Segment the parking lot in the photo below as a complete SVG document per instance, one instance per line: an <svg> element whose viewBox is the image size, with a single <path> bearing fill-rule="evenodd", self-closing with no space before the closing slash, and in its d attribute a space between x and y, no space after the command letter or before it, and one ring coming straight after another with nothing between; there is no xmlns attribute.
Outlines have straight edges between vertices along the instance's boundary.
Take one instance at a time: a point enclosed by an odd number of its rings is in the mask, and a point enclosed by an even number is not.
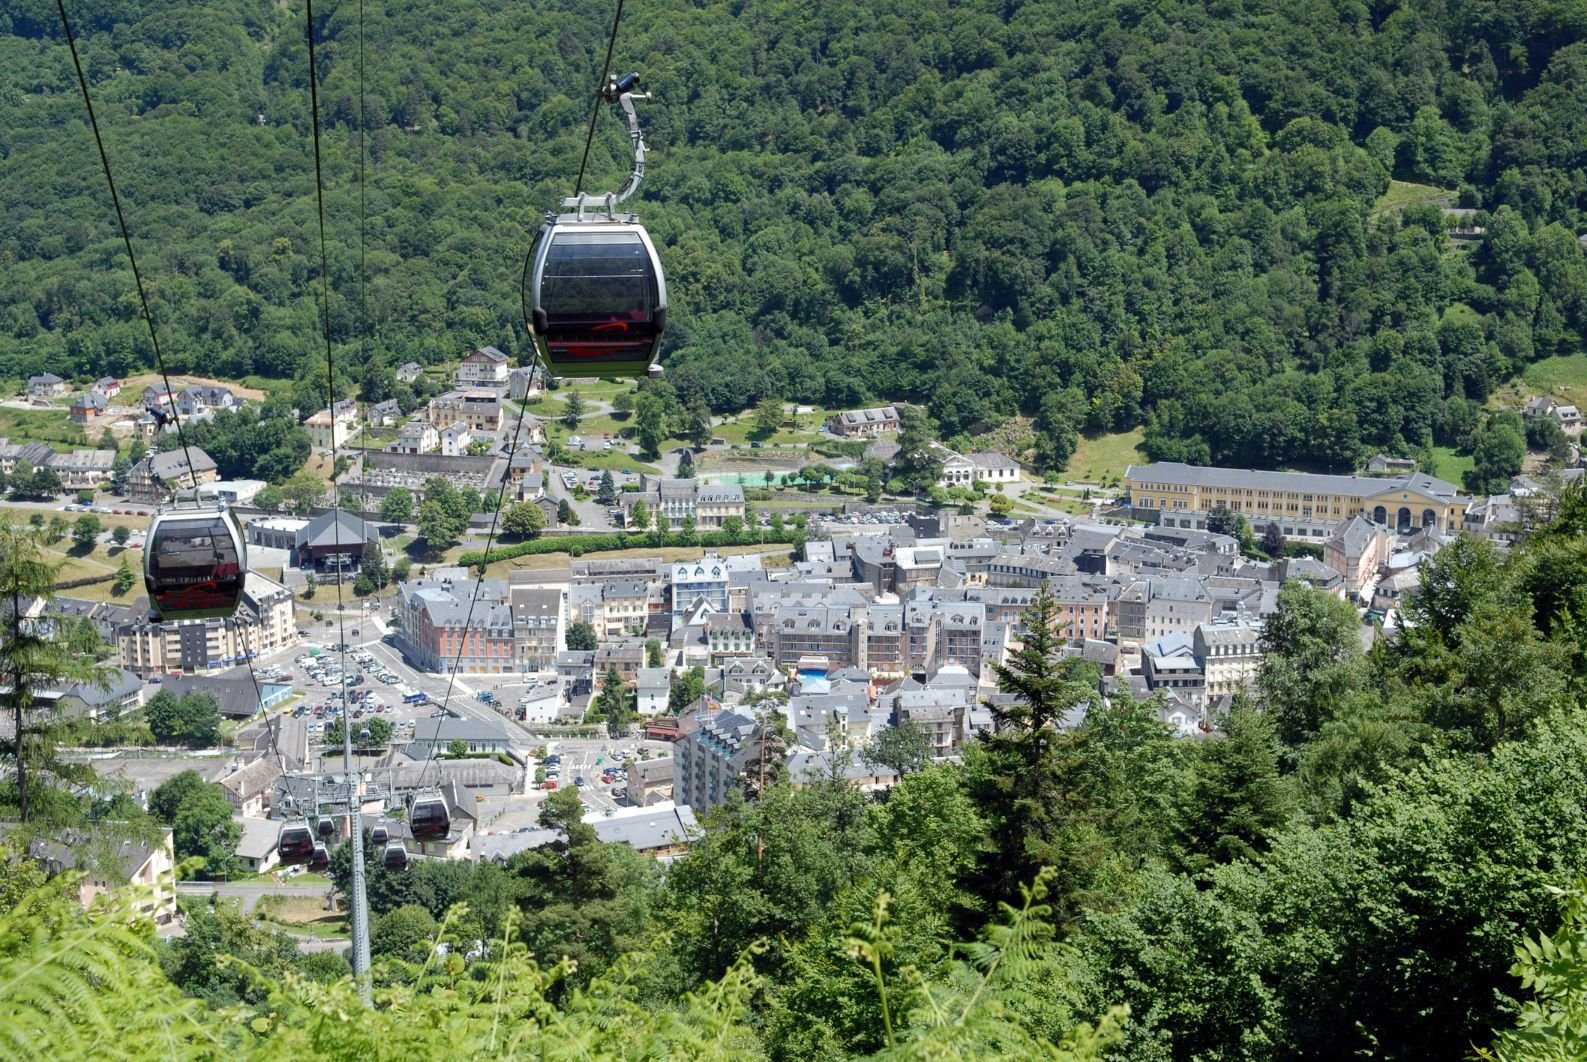
<svg viewBox="0 0 1587 1062"><path fill-rule="evenodd" d="M551 742L545 759L531 762L530 771L543 767L547 776L539 787L544 790L576 785L585 807L595 812L609 813L624 805L622 798L628 779L627 765L637 760L643 751L652 757L672 755L672 748L668 743L631 737L623 739L575 739Z"/></svg>
<svg viewBox="0 0 1587 1062"><path fill-rule="evenodd" d="M318 745L333 722L346 716L355 724L352 729L355 746L369 719L383 719L392 725L394 742L413 734L418 717L432 712L427 695L405 682L395 669L376 659L369 650L357 644L344 648L339 642L317 653L311 649L299 654L293 662L302 671L307 699L292 710L292 718L303 720L308 746Z"/></svg>

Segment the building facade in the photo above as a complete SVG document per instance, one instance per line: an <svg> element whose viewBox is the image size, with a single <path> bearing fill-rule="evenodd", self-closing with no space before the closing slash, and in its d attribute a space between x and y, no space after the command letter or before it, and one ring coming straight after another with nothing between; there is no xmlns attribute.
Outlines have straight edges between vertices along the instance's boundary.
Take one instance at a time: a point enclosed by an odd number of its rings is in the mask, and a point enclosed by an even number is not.
<svg viewBox="0 0 1587 1062"><path fill-rule="evenodd" d="M872 438L886 434L895 433L900 430L900 419L896 406L889 406L840 412L827 420L827 428L832 434L852 438Z"/></svg>
<svg viewBox="0 0 1587 1062"><path fill-rule="evenodd" d="M189 489L218 480L216 463L198 447L190 446L147 455L129 470L127 482L129 499L135 502L157 505L168 500L172 491Z"/></svg>
<svg viewBox="0 0 1587 1062"><path fill-rule="evenodd" d="M471 390L450 392L432 399L427 406L427 418L438 430L458 424L476 434L496 434L502 427L502 404L500 393L476 388Z"/></svg>
<svg viewBox="0 0 1587 1062"><path fill-rule="evenodd" d="M459 388L505 388L508 381L508 357L492 345L476 349L464 357L454 375L455 385Z"/></svg>
<svg viewBox="0 0 1587 1062"><path fill-rule="evenodd" d="M753 717L724 709L700 720L699 728L679 742L674 757L674 800L699 812L725 802L738 783L739 776L755 762L760 750L759 726Z"/></svg>
<svg viewBox="0 0 1587 1062"><path fill-rule="evenodd" d="M119 626L115 633L115 643L121 666L143 678L172 672L195 673L233 666L249 658L293 646L297 640L293 594L285 586L250 570L245 579L243 599L236 613L229 617L174 621L164 621L145 616Z"/></svg>
<svg viewBox="0 0 1587 1062"><path fill-rule="evenodd" d="M461 673L510 673L518 670L513 611L508 600L508 583L495 579L477 583L462 569L441 569L430 577L400 584L398 596L398 637L400 646L416 666L434 671L456 670ZM477 585L479 597L470 604Z"/></svg>
<svg viewBox="0 0 1587 1062"><path fill-rule="evenodd" d="M1161 462L1150 465L1128 467L1125 479L1131 503L1137 510L1153 511L1176 526L1205 526L1204 516L1220 504L1254 522L1289 521L1305 525L1330 525L1359 516L1403 534L1426 526L1449 532L1460 531L1469 500L1452 484L1422 473L1393 477L1369 477L1277 472L1192 466L1176 462Z"/></svg>

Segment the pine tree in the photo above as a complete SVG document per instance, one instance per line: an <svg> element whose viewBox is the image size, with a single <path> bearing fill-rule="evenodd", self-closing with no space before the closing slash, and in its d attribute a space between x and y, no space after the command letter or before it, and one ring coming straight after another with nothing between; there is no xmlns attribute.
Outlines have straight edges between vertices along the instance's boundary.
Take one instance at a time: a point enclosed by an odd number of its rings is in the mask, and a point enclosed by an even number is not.
<svg viewBox="0 0 1587 1062"><path fill-rule="evenodd" d="M1280 749L1271 720L1240 698L1218 727L1224 734L1201 743L1185 805L1180 816L1180 861L1187 871L1197 872L1213 864L1258 858L1267 850L1269 838L1287 822L1291 805L1290 794L1279 772Z"/></svg>
<svg viewBox="0 0 1587 1062"><path fill-rule="evenodd" d="M36 691L60 689L78 682L108 682L106 669L77 658L43 626L30 621L24 613L35 600L52 598L59 565L48 562L37 531L0 524L0 707L9 717L9 733L0 743L0 763L10 764L14 788L6 796L15 800L16 814L25 823L34 817L37 805L35 785L58 783L78 786L96 777L92 769L64 762L56 757L54 701L37 701Z"/></svg>

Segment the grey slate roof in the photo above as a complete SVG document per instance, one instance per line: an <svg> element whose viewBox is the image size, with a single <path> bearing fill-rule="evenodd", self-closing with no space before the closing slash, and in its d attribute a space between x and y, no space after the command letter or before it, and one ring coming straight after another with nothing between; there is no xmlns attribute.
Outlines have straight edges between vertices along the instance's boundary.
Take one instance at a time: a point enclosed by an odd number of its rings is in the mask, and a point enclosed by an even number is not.
<svg viewBox="0 0 1587 1062"><path fill-rule="evenodd" d="M1420 472L1404 477L1370 477L1193 466L1178 462L1159 462L1145 466L1129 465L1125 479L1189 486L1217 487L1346 495L1367 498L1408 488L1439 498L1456 499L1460 493L1455 485Z"/></svg>
<svg viewBox="0 0 1587 1062"><path fill-rule="evenodd" d="M123 668L116 667L111 669L108 684L103 687L94 683L79 683L67 689L65 695L75 698L92 707L97 707L118 701L138 691L143 681L135 674Z"/></svg>
<svg viewBox="0 0 1587 1062"><path fill-rule="evenodd" d="M298 547L325 548L337 545L349 546L371 541L378 541L378 532L374 525L344 510L332 510L313 518L298 532L296 540Z"/></svg>
<svg viewBox="0 0 1587 1062"><path fill-rule="evenodd" d="M216 463L201 449L195 446L179 448L150 455L148 459L151 473L162 481L171 481L187 475L189 471L189 454L193 471L200 474L217 469Z"/></svg>
<svg viewBox="0 0 1587 1062"><path fill-rule="evenodd" d="M1342 549L1347 556L1359 556L1364 552L1376 531L1373 525L1360 516L1357 516L1335 531L1328 544Z"/></svg>

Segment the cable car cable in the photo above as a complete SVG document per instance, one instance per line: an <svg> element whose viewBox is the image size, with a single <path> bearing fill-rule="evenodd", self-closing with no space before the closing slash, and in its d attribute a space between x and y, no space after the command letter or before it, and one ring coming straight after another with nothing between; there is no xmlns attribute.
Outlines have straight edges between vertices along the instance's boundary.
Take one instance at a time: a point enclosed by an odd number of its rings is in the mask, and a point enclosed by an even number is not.
<svg viewBox="0 0 1587 1062"><path fill-rule="evenodd" d="M172 414L194 489L198 486L197 475L186 439L152 316L118 193L78 52L73 31L65 6L65 0L56 0L58 10L100 158L139 297L143 316L151 338L151 342Z"/></svg>
<svg viewBox="0 0 1587 1062"><path fill-rule="evenodd" d="M617 0L612 27L608 37L608 45L587 129L587 134L575 187L574 198L581 197L588 161L602 104L609 102L605 93L624 7L624 0ZM536 241L532 241L525 255L520 287L521 311L526 332L530 337L531 346L535 354L533 363L540 363L538 344L534 342L534 332L528 298L530 272L536 249ZM550 378L551 366L548 362L542 366L543 377Z"/></svg>
<svg viewBox="0 0 1587 1062"><path fill-rule="evenodd" d="M616 41L623 10L624 0L617 0L616 12L609 37L606 55L589 124L574 195L577 197L582 194L582 186L601 105L604 100L602 92L608 81Z"/></svg>
<svg viewBox="0 0 1587 1062"><path fill-rule="evenodd" d="M343 759L349 793L349 823L353 862L353 893L352 914L354 944L352 964L360 995L366 1004L370 1003L368 909L364 891L362 839L362 828L354 829L351 819L356 783L352 770L352 739L350 714L347 710L346 681L347 632L342 583L340 536L342 510L340 488L335 479L337 454L336 427L337 412L333 349L329 307L329 273L325 218L325 204L316 40L312 0L305 0L305 28L307 44L321 269L322 319L326 356L326 371L332 466L331 483L333 494L333 554L338 558L336 590L340 658L344 680L341 688L343 709ZM367 526L361 515L360 523Z"/></svg>
<svg viewBox="0 0 1587 1062"><path fill-rule="evenodd" d="M528 402L526 396L519 404L519 412L513 435L508 461L508 470L502 486L502 494L492 512L492 519L474 591L471 596L459 645L450 673L447 690L436 716L435 735L431 743L431 754L421 769L417 791L421 791L430 763L439 759L439 734L446 717L450 698L454 689L464 647L467 640L473 609L478 600L490 559L490 551L496 533L507 484L511 477L511 459L516 454ZM507 606L511 613L510 585Z"/></svg>

